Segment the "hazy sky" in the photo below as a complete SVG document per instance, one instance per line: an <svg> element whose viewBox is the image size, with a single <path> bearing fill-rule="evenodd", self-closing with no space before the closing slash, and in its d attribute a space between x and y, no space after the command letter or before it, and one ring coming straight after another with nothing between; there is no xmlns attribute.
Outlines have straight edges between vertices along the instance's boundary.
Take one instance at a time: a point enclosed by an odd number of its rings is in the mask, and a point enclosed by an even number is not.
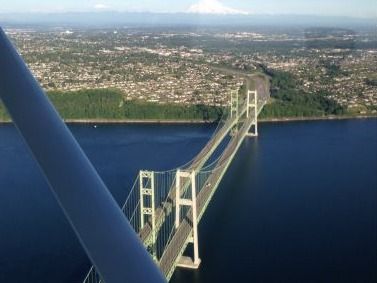
<svg viewBox="0 0 377 283"><path fill-rule="evenodd" d="M334 16L347 16L369 18L377 18L377 0L163 0L159 1L155 0L61 0L0 0L0 13L17 12L56 12L79 11L138 11L161 12L182 12L227 13L274 14L302 14Z"/></svg>

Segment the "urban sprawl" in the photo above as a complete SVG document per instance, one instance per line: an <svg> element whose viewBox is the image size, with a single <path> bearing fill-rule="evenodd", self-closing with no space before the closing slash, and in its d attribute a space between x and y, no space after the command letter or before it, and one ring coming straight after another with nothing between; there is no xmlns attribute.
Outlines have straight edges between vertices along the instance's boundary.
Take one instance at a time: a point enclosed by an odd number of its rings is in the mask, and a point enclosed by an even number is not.
<svg viewBox="0 0 377 283"><path fill-rule="evenodd" d="M82 89L113 88L121 90L125 100L137 99L157 103L202 104L221 106L228 103L230 90L238 89L243 83L244 75L259 72L279 71L288 72L294 76L298 88L304 92L325 93L341 105L361 112L370 111L376 114L377 98L377 63L376 34L369 30L355 32L351 30L318 28L300 30L246 29L223 30L214 28L200 29L134 29L130 28L114 29L78 29L56 28L42 29L8 28L7 31L35 76L46 90L57 90L72 91Z"/></svg>

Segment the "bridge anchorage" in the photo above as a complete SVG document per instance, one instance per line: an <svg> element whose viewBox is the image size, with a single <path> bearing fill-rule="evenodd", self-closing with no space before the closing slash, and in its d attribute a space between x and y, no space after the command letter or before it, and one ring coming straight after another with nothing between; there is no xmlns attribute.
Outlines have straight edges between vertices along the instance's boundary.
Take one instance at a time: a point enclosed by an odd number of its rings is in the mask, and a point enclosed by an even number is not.
<svg viewBox="0 0 377 283"><path fill-rule="evenodd" d="M223 114L221 119L211 138L201 151L188 163L172 170L160 172L156 171L140 171L126 201L122 208L125 215L168 281L177 267L197 269L200 264L198 236L198 225L221 181L245 137L256 137L258 133L257 118L270 96L265 82L261 79L256 79L257 88L242 96L238 91L232 91L231 96L230 111ZM95 283L104 282L93 266L85 278L83 283ZM193 250L192 257L183 255L190 244ZM218 148L224 149L218 153Z"/></svg>

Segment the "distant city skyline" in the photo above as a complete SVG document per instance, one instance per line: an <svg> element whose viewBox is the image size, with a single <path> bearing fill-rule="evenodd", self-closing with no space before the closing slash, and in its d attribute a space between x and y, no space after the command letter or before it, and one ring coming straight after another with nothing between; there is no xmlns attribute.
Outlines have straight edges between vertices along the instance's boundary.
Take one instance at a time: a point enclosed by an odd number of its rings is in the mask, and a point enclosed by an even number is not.
<svg viewBox="0 0 377 283"><path fill-rule="evenodd" d="M326 0L287 0L283 1L271 0L184 0L177 1L173 0L156 1L150 0L85 0L81 1L73 0L58 1L50 0L15 0L11 1L3 1L0 7L0 13L35 13L90 12L106 11L135 12L174 13L182 12L193 13L218 14L265 14L269 15L280 14L316 15L321 16L342 16L364 18L377 18L377 1L373 0L334 0L330 1Z"/></svg>

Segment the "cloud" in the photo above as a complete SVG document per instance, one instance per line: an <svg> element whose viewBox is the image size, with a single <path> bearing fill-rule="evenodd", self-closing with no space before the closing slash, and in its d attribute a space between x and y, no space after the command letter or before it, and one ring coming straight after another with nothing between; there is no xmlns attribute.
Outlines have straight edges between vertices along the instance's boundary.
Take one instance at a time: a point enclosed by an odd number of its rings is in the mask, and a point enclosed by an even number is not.
<svg viewBox="0 0 377 283"><path fill-rule="evenodd" d="M248 12L236 9L231 8L224 5L220 2L217 0L200 0L199 2L190 6L187 11L189 13L210 14L224 14L222 15L231 14L241 14L245 15L249 14Z"/></svg>
<svg viewBox="0 0 377 283"><path fill-rule="evenodd" d="M99 3L94 5L94 9L101 10L103 10L109 8L108 6L104 4Z"/></svg>

